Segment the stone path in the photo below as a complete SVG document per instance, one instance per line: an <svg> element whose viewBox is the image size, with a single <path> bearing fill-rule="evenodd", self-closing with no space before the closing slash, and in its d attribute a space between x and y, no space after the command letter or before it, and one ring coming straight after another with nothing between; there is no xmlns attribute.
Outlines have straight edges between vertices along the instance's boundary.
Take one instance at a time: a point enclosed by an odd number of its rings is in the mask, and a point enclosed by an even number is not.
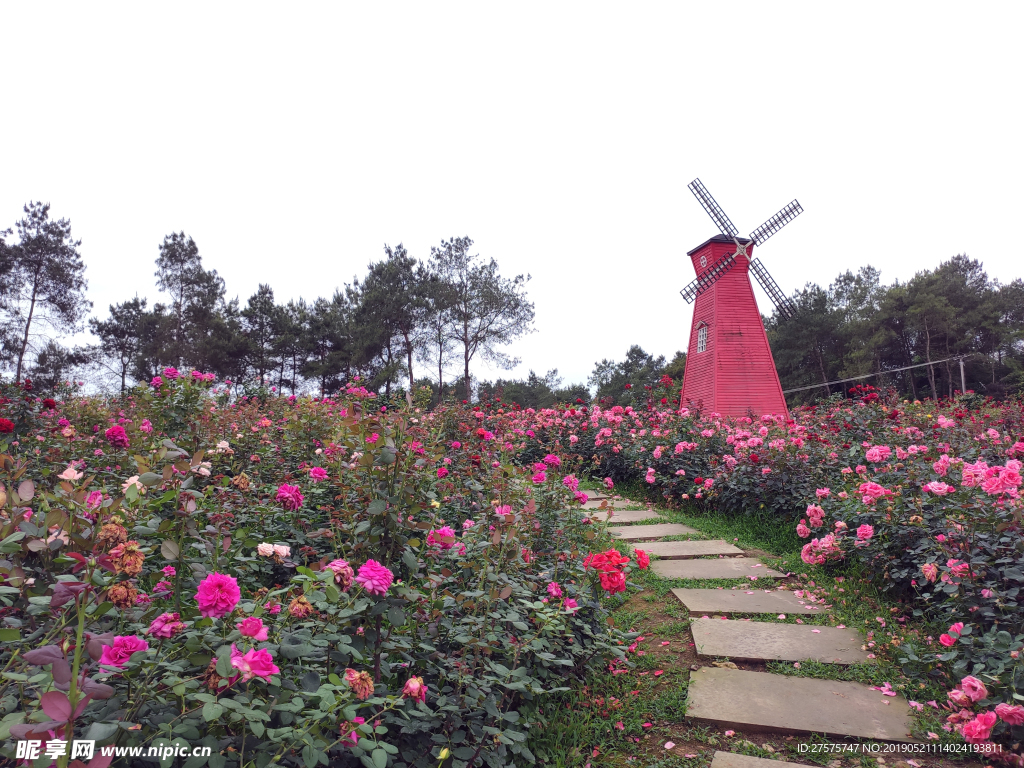
<svg viewBox="0 0 1024 768"><path fill-rule="evenodd" d="M762 590L672 589L673 593L691 613L706 614L758 614L803 613L806 606L790 591Z"/></svg>
<svg viewBox="0 0 1024 768"><path fill-rule="evenodd" d="M783 574L768 567L757 558L733 557L730 558L707 559L683 561L674 560L653 562L651 566L655 573L664 578L689 579L747 579L751 576L780 578Z"/></svg>
<svg viewBox="0 0 1024 768"><path fill-rule="evenodd" d="M870 663L868 653L861 649L866 641L858 632L849 629L763 622L708 619L701 618L691 623L691 629L697 653L701 656L724 657L734 660L814 661L841 664Z"/></svg>
<svg viewBox="0 0 1024 768"><path fill-rule="evenodd" d="M601 499L590 499L581 507L586 510L591 510L600 509L603 507L617 509L621 509L630 506L636 506L636 503L628 500L616 499L609 499L606 497Z"/></svg>
<svg viewBox="0 0 1024 768"><path fill-rule="evenodd" d="M664 523L666 524L638 525L628 525L608 528L608 533L614 537L627 541L654 541L663 537L681 535L699 535L698 530L679 524Z"/></svg>
<svg viewBox="0 0 1024 768"><path fill-rule="evenodd" d="M643 548L649 555L656 555L663 559L682 559L699 557L711 555L742 555L743 551L728 542L711 540L712 541L683 541L657 542L646 544Z"/></svg>
<svg viewBox="0 0 1024 768"><path fill-rule="evenodd" d="M767 673L709 667L703 667L690 675L687 716L694 721L714 724L724 728L800 734L817 733L832 736L850 736L901 742L910 741L911 718L909 705L899 697L885 697L868 686L859 683L786 676Z"/></svg>
<svg viewBox="0 0 1024 768"><path fill-rule="evenodd" d="M717 667L701 667L690 673L686 716L691 720L744 731L858 737L900 742L911 741L912 710L903 697L888 697L864 684ZM815 609L787 590L765 589L755 584L759 578L783 578L782 574L725 540L645 542L641 548L657 558L650 566L660 577L674 579L731 579L740 582L737 589L675 589L671 591L692 614L792 614L805 615ZM871 662L863 648L866 639L856 630L773 621L733 620L718 618L696 618L690 626L698 656L750 661L813 661L844 665ZM641 542L660 536L700 533L686 526L668 523L647 525L622 525L608 530L623 541ZM711 768L775 768L777 762L717 751Z"/></svg>
<svg viewBox="0 0 1024 768"><path fill-rule="evenodd" d="M720 751L716 751L713 759L710 768L776 768L784 761L774 760Z"/></svg>
<svg viewBox="0 0 1024 768"><path fill-rule="evenodd" d="M664 520L664 518L656 512L644 510L624 510L611 509L607 510L593 510L589 515L592 519L619 525L625 525L648 520Z"/></svg>

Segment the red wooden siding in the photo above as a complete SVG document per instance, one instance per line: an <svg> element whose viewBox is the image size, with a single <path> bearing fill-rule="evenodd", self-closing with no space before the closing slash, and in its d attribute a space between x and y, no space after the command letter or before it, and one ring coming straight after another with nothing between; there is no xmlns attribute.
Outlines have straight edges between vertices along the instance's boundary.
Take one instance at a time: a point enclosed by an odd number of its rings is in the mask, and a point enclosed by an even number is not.
<svg viewBox="0 0 1024 768"><path fill-rule="evenodd" d="M681 401L682 405L701 402L705 413L715 412L735 416L788 413L774 363L748 275L749 261L740 255L733 267L695 301ZM730 241L720 242L714 238L690 253L696 273L702 273L720 259L735 252L735 244ZM697 332L702 322L708 325L707 350L697 353ZM701 255L707 258L707 266L700 266Z"/></svg>

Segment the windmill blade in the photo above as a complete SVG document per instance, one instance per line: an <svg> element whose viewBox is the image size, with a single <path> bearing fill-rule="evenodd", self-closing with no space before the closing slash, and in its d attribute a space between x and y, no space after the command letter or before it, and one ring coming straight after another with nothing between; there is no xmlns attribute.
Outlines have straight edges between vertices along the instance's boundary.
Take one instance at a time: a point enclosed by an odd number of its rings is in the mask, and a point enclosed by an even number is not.
<svg viewBox="0 0 1024 768"><path fill-rule="evenodd" d="M688 187L718 227L721 233L729 237L734 238L738 236L738 231L728 217L700 181L697 177Z"/></svg>
<svg viewBox="0 0 1024 768"><path fill-rule="evenodd" d="M796 308L792 301L787 297L760 261L756 258L749 262L749 269L776 306L779 312L788 319L792 319L796 314Z"/></svg>
<svg viewBox="0 0 1024 768"><path fill-rule="evenodd" d="M755 245L759 246L797 216L804 211L796 199L795 199L760 226L750 233L750 238Z"/></svg>
<svg viewBox="0 0 1024 768"><path fill-rule="evenodd" d="M712 285L735 264L735 254L730 254L717 262L708 270L700 275L680 292L686 302L691 303Z"/></svg>

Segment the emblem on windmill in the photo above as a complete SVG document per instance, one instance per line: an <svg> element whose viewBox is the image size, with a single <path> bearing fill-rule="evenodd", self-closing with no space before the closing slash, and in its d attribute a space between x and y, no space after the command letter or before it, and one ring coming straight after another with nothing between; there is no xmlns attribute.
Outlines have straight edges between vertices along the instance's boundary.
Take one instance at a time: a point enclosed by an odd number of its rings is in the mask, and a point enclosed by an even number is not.
<svg viewBox="0 0 1024 768"><path fill-rule="evenodd" d="M784 317L793 318L796 309L758 258L749 257L753 247L759 246L803 211L795 199L744 238L739 237L738 230L699 180L695 179L688 187L718 227L721 232L689 252L697 278L679 292L688 303L695 303L681 398L681 406L700 403L705 411L734 416L788 413L785 401L749 276L753 275Z"/></svg>

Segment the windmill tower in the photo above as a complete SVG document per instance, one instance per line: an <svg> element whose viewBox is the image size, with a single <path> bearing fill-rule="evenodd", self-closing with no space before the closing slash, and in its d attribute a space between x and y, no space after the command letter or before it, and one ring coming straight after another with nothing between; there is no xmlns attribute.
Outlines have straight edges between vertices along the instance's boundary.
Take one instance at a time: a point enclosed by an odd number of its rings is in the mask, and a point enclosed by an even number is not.
<svg viewBox="0 0 1024 768"><path fill-rule="evenodd" d="M736 416L788 413L770 348L749 277L752 273L784 317L793 318L796 309L758 259L749 256L754 246L759 246L803 211L795 199L745 238L738 237L738 230L699 180L695 178L689 188L722 232L688 252L698 277L679 293L689 303L695 302L680 406L701 403L704 411Z"/></svg>

